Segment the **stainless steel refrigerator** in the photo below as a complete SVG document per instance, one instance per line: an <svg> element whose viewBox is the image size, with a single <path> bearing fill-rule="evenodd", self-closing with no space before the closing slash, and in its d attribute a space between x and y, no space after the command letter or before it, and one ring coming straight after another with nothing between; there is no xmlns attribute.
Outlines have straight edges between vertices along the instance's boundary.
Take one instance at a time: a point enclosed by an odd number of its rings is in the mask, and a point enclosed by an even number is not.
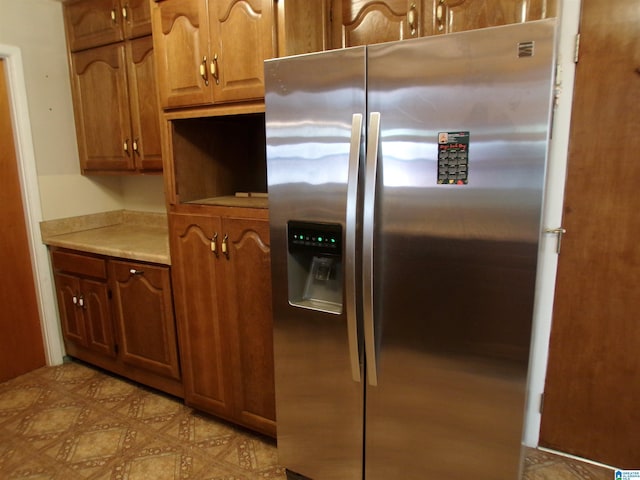
<svg viewBox="0 0 640 480"><path fill-rule="evenodd" d="M521 470L521 447L543 191L553 103L555 20L542 21L272 60L265 62L267 162L271 233L278 454L290 477L320 480L365 480L517 479Z"/></svg>

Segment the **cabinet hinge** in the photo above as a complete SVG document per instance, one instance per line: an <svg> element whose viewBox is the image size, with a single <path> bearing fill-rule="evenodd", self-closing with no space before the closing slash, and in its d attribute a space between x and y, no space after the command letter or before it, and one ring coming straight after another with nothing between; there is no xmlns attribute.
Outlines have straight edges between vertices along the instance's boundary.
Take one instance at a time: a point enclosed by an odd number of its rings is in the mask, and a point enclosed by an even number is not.
<svg viewBox="0 0 640 480"><path fill-rule="evenodd" d="M578 64L579 59L580 39L580 33L579 33L575 35L574 54L574 63Z"/></svg>
<svg viewBox="0 0 640 480"><path fill-rule="evenodd" d="M543 411L544 402L544 392L540 394L539 412L541 415Z"/></svg>

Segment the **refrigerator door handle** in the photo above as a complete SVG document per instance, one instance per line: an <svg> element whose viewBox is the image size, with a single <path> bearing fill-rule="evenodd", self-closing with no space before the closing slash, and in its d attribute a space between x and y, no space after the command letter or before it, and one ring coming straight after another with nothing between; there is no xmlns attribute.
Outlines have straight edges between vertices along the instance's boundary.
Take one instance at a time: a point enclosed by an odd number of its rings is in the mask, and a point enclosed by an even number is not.
<svg viewBox="0 0 640 480"><path fill-rule="evenodd" d="M356 241L358 190L358 178L359 174L362 131L362 114L353 114L352 121L347 192L345 245L346 249L345 288L348 339L352 377L354 381L360 383L361 378L358 334L357 327L356 302Z"/></svg>
<svg viewBox="0 0 640 480"><path fill-rule="evenodd" d="M377 386L378 382L377 375L377 361L374 325L374 300L373 296L374 288L373 282L374 274L373 268L374 256L373 247L376 192L380 126L380 112L371 112L369 121L367 147L365 183L363 214L363 325L368 383L372 386Z"/></svg>

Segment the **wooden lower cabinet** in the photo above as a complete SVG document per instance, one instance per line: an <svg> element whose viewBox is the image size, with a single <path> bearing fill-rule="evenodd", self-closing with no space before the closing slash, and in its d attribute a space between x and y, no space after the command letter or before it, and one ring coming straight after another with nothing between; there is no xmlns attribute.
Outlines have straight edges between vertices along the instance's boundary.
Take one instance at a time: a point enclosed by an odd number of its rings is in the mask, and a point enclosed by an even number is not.
<svg viewBox="0 0 640 480"><path fill-rule="evenodd" d="M176 312L181 352L186 403L195 407L270 436L276 436L273 369L273 350L269 234L268 222L263 210L253 218L249 209L242 209L242 213L227 209L217 210L213 208L202 214L170 214L170 236Z"/></svg>
<svg viewBox="0 0 640 480"><path fill-rule="evenodd" d="M114 303L114 317L116 321L117 329L121 336L119 343L119 352L123 363L170 378L180 380L180 373L169 268L161 266L118 260L109 260L109 273Z"/></svg>
<svg viewBox="0 0 640 480"><path fill-rule="evenodd" d="M152 387L179 397L184 397L179 363L172 299L170 272L169 267L122 260L53 247L51 254L62 329L67 354L71 356Z"/></svg>

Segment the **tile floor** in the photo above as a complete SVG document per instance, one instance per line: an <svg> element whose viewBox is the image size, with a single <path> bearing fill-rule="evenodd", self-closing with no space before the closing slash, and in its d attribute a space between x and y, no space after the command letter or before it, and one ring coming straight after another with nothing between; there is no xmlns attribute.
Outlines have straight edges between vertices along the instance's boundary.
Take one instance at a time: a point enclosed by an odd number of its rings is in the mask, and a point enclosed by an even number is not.
<svg viewBox="0 0 640 480"><path fill-rule="evenodd" d="M85 479L90 480L285 480L284 469L278 465L275 442L194 411L180 401L78 363L72 362L56 367L45 367L7 382L0 384L0 479L59 480ZM611 471L541 451L531 449L526 457L525 480L609 480L614 477Z"/></svg>

